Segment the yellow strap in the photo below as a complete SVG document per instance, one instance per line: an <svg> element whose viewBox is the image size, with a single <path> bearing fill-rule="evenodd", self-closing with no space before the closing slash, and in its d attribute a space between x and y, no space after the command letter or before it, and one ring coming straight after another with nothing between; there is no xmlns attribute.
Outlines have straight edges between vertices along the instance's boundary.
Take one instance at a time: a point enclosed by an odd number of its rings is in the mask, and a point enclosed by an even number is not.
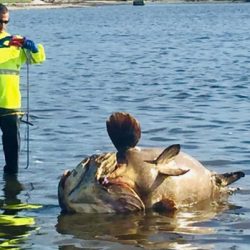
<svg viewBox="0 0 250 250"><path fill-rule="evenodd" d="M19 111L15 111L17 112L13 112L0 115L0 118L5 116L14 115L18 115L22 116L26 113Z"/></svg>

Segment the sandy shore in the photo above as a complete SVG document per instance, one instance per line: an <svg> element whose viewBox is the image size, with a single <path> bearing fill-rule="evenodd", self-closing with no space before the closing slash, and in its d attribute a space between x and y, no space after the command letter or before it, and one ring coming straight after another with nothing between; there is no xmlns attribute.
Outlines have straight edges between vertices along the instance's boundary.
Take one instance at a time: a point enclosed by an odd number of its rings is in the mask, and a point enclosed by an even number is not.
<svg viewBox="0 0 250 250"><path fill-rule="evenodd" d="M66 4L58 3L47 3L41 0L34 0L30 3L23 3L9 4L8 7L10 9L21 9L26 8L24 9L45 8L57 8L84 7L89 7L105 5L109 5L126 4L132 4L132 0L130 1L125 1L105 0L85 0L81 3L64 3Z"/></svg>

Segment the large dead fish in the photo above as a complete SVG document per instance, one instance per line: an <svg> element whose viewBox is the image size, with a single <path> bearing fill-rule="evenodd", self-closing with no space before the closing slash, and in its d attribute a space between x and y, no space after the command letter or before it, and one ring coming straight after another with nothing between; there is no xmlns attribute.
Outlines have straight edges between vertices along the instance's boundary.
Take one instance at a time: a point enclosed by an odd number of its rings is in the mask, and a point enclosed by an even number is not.
<svg viewBox="0 0 250 250"><path fill-rule="evenodd" d="M179 144L172 145L164 149L156 148L147 148L143 149L136 146L141 136L141 130L139 122L128 113L120 112L112 114L106 122L107 130L111 140L116 148L118 152L105 153L98 155L93 155L83 160L76 168L71 171L65 171L59 183L58 192L59 203L63 212L94 213L115 213L142 211L149 209L154 209L158 211L171 211L185 207L189 207L201 203L205 201L212 202L228 196L232 192L228 185L245 176L241 171L230 173L220 174L212 172L206 168L198 161L189 155L181 151Z"/></svg>

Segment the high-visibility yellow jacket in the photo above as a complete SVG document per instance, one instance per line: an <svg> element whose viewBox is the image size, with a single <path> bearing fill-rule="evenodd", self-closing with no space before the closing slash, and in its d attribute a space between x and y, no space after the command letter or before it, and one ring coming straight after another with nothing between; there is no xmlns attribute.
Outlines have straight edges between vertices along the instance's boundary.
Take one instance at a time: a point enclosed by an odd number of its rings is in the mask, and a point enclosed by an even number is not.
<svg viewBox="0 0 250 250"><path fill-rule="evenodd" d="M37 54L29 51L15 46L5 47L0 47L0 108L11 109L17 109L21 108L21 95L19 86L20 78L20 72L21 66L27 61L27 56L30 57L29 62L32 64L40 63L44 61L46 57L45 58L45 53L44 48L41 44L37 44L38 50ZM6 32L0 32L0 39L10 35Z"/></svg>

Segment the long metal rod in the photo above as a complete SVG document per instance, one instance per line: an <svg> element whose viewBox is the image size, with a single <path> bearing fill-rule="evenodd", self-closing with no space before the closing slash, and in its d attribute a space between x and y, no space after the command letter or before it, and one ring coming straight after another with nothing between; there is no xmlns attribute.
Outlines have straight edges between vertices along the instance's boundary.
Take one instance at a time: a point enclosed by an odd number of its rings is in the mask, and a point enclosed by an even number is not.
<svg viewBox="0 0 250 250"><path fill-rule="evenodd" d="M27 149L26 154L26 165L25 169L27 169L29 167L30 159L29 150L30 152L30 143L29 145L30 137L29 124L31 123L29 122L30 110L29 102L30 96L30 88L29 69L30 59L25 50L23 48L24 53L26 57L26 65L27 69L26 74L26 82L27 80L26 87L26 148L27 146L26 151Z"/></svg>
<svg viewBox="0 0 250 250"><path fill-rule="evenodd" d="M26 127L27 131L27 161L26 170L29 166L30 156L29 151L30 153L30 139L29 122L30 110L29 103L30 105L29 101L30 97L29 95L30 95L29 76L29 62L27 62L27 91L26 89L27 95L27 115L26 113L27 120L26 118L27 123Z"/></svg>

